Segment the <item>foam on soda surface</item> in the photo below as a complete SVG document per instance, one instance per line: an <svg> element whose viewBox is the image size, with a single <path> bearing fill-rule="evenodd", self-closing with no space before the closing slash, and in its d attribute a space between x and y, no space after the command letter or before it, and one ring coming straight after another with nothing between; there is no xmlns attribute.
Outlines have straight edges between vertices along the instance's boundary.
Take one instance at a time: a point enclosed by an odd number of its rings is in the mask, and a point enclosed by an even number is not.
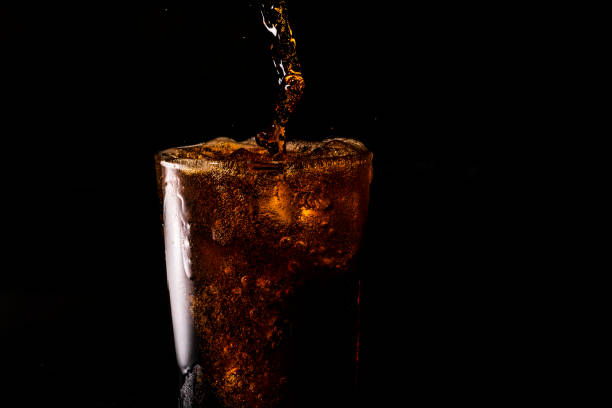
<svg viewBox="0 0 612 408"><path fill-rule="evenodd" d="M335 159L358 156L365 156L370 153L362 142L353 139L341 138L326 139L320 142L296 140L287 141L285 158L280 160L272 158L266 149L257 145L254 137L241 141L225 137L219 137L206 142L194 145L167 149L160 153L162 162L180 167L204 168L214 165L221 165L231 163L252 162L265 163L288 164L299 161L305 162L315 160Z"/></svg>

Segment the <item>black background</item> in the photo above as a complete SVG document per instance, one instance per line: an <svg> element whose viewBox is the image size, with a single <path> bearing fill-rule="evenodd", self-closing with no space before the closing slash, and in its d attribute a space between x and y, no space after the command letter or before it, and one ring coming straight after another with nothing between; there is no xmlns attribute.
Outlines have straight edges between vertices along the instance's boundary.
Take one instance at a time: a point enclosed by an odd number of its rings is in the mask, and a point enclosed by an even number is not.
<svg viewBox="0 0 612 408"><path fill-rule="evenodd" d="M267 34L255 10L246 1L214 4L167 0L154 2L100 1L38 5L16 2L1 12L4 172L5 260L0 283L0 323L2 396L14 406L140 407L174 406L177 383L153 157L159 149L203 141L218 136L248 138L269 124L276 91L274 71L268 51ZM501 302L515 278L507 271L509 260L496 256L508 214L499 211L501 178L493 169L501 156L499 142L513 132L512 115L521 115L520 107L510 107L506 98L514 84L513 37L521 29L505 30L511 10L500 6L412 3L400 8L396 3L318 2L290 2L290 16L306 83L306 92L288 128L289 138L319 140L332 136L358 138L375 153L369 220L358 265L362 273L362 390L364 406L391 406L396 399L421 406L445 402L488 403L511 399L500 376L514 356L504 324L512 324Z"/></svg>

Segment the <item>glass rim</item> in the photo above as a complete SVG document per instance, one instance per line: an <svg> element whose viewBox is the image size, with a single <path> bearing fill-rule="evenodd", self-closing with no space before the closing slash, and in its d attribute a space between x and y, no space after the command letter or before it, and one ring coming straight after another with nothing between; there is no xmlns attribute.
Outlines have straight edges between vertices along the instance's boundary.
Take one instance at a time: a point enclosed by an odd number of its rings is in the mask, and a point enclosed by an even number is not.
<svg viewBox="0 0 612 408"><path fill-rule="evenodd" d="M213 157L202 154L198 157L177 157L176 153L182 149L195 148L201 146L206 147L206 142L168 148L159 151L155 156L157 162L164 167L186 170L202 170L223 168L250 167L259 170L279 170L290 168L310 167L317 164L328 164L342 162L349 162L353 164L369 164L373 158L373 153L365 147L363 143L354 139L340 138L329 138L319 142L306 142L321 144L309 152L294 150L287 153L284 160L272 159L262 147L245 145L225 155ZM356 141L362 145L364 150L359 152L356 148L343 154L332 155L320 154L312 154L326 143L337 141L346 142L346 140ZM253 153L253 157L236 157L231 154L241 149ZM303 142L302 140L290 140L287 145ZM222 138L233 143L241 143L229 138ZM211 139L216 140L221 138ZM254 147L254 149L247 148Z"/></svg>

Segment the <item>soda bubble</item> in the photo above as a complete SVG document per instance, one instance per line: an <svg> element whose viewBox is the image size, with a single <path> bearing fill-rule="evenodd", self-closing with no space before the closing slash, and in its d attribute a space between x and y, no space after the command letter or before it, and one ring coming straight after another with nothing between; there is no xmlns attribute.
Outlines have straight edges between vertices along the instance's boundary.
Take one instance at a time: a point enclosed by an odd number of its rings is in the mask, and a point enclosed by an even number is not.
<svg viewBox="0 0 612 408"><path fill-rule="evenodd" d="M283 236L279 242L280 247L283 248L287 248L291 246L292 242L292 238L287 236L284 237Z"/></svg>
<svg viewBox="0 0 612 408"><path fill-rule="evenodd" d="M297 250L303 250L307 248L307 246L305 242L301 240L300 240L296 242L294 246Z"/></svg>

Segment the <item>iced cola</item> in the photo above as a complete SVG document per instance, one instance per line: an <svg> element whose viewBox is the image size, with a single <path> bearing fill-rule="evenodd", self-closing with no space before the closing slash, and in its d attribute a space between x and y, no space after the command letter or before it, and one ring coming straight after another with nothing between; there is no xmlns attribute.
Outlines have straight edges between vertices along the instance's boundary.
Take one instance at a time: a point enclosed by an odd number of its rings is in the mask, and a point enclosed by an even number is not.
<svg viewBox="0 0 612 408"><path fill-rule="evenodd" d="M334 139L318 142L288 141L286 156L273 158L252 139L241 142L219 137L207 143L165 150L157 155L159 186L162 201L167 273L177 358L181 373L180 407L222 407L296 407L347 406L354 395L358 356L358 312L359 280L351 265L358 248L367 212L372 171L372 155L358 140Z"/></svg>

